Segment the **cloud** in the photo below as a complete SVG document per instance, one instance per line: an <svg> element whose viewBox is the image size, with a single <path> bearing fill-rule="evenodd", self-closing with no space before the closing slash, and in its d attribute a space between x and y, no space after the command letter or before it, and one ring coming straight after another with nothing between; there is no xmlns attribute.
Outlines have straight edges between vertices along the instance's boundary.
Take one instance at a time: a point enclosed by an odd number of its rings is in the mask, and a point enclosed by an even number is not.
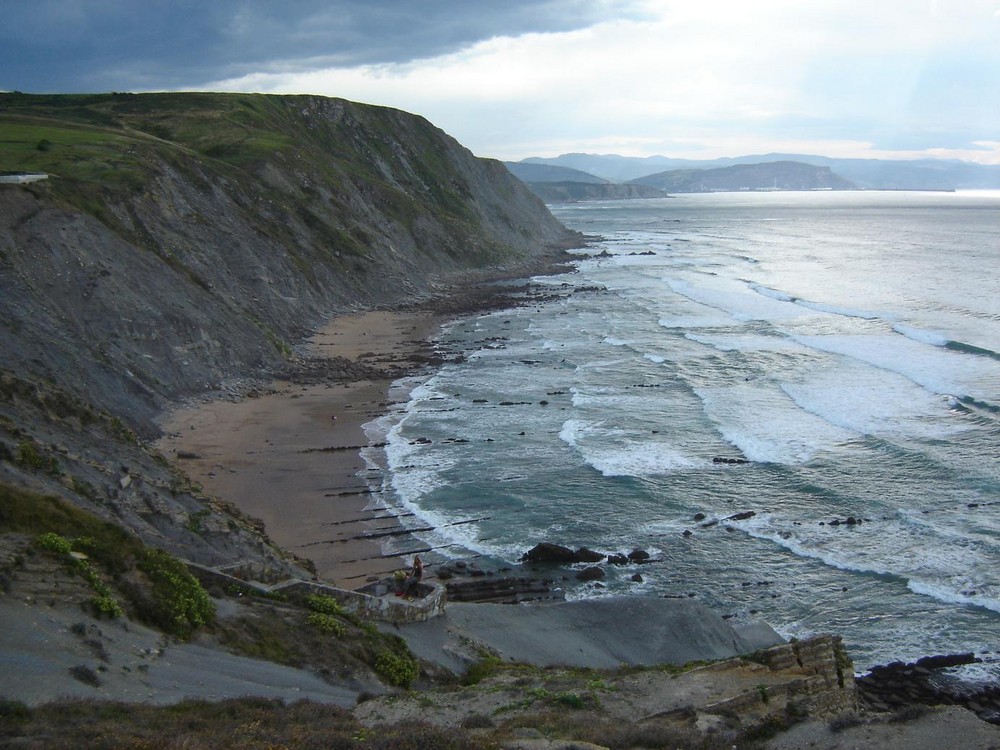
<svg viewBox="0 0 1000 750"><path fill-rule="evenodd" d="M583 151L601 144L616 151L667 152L681 142L716 150L724 142L741 154L754 145L792 146L811 142L829 149L836 143L848 148L864 143L911 150L913 143L935 138L937 147L960 148L998 132L1000 117L996 112L1000 46L991 43L998 29L984 3L961 0L947 5L948 15L928 4L918 13L913 2L888 0L876 5L855 0L822 4L783 0L753 3L706 0L696 3L645 2L633 4L628 17L609 17L579 29L494 37L436 57L402 63L324 68L306 72L267 72L213 82L216 88L278 92L314 92L392 106L422 113L480 153L510 158L562 148ZM978 50L974 64L967 50Z"/></svg>
<svg viewBox="0 0 1000 750"><path fill-rule="evenodd" d="M185 88L198 87L209 81L259 72L304 72L321 67L400 63L445 54L494 36L582 28L607 14L630 12L622 3L579 0L476 0L458 3L445 0L161 0L7 0L0 32L0 88L39 92L61 92Z"/></svg>
<svg viewBox="0 0 1000 750"><path fill-rule="evenodd" d="M996 140L1000 125L1000 29L996 0L841 0L814 4L797 0L603 0L484 0L456 3L451 0L244 2L42 0L36 27L51 26L51 54L63 63L38 62L40 44L21 46L30 52L24 64L0 60L0 87L33 89L8 83L38 64L41 77L78 69L76 86L114 90L176 88L323 94L396 107L424 115L479 153L504 158L592 149L634 155L734 155L762 150L837 153L901 152L969 153L981 160L995 159L995 151L974 144ZM37 90L73 90L52 85Z"/></svg>

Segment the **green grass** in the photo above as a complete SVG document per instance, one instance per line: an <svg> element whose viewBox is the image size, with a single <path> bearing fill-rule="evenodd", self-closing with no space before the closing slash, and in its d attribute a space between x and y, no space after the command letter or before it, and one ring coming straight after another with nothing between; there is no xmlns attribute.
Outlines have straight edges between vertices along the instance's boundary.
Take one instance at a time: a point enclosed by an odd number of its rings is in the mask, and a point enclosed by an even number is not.
<svg viewBox="0 0 1000 750"><path fill-rule="evenodd" d="M135 147L134 139L107 130L75 125L62 125L46 122L12 121L0 118L0 169L7 171L45 172L62 179L99 183L112 186L134 187L142 183L142 173L129 153L129 149Z"/></svg>
<svg viewBox="0 0 1000 750"><path fill-rule="evenodd" d="M115 181L115 170L124 170L134 177L141 173L135 149L181 149L242 167L294 145L294 139L286 132L263 96L184 93L180 94L68 96L37 96L0 93L0 157L0 170L47 171L65 178L87 181Z"/></svg>
<svg viewBox="0 0 1000 750"><path fill-rule="evenodd" d="M225 180L240 183L243 195L251 192L274 207L275 214L269 234L285 240L288 220L304 223L316 237L314 253L322 262L362 271L355 261L369 257L374 238L351 218L355 203L346 197L358 194L401 227L418 235L425 230L420 221L430 217L458 241L441 243L442 252L449 252L464 263L492 263L506 257L510 250L482 238L477 213L470 207L471 188L451 161L450 150L433 127L418 118L381 108L303 96L201 93L74 95L0 94L0 171L45 171L54 178L25 188L52 196L95 217L136 244L156 250L140 232L131 234L108 206L126 200L122 192L148 191L166 166L197 184ZM285 186L258 179L263 164L271 163L292 180ZM306 276L317 257L301 259ZM289 237L289 252L295 255L297 245ZM383 173L383 165L393 170L390 178ZM478 237L474 251L469 237Z"/></svg>

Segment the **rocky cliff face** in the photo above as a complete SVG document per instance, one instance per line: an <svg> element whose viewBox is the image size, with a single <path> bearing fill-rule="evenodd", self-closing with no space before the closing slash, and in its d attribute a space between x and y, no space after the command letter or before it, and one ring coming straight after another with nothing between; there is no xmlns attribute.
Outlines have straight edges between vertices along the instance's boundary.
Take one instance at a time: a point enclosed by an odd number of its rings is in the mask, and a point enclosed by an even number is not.
<svg viewBox="0 0 1000 750"><path fill-rule="evenodd" d="M152 418L171 400L213 389L229 377L261 373L280 364L313 324L339 311L426 296L440 278L460 270L520 264L570 236L535 197L498 162L480 159L424 119L398 111L321 97L195 94L64 96L0 95L0 161L5 171L48 172L50 179L25 185L0 185L0 375L0 480L70 495L83 506L134 519L126 525L149 536L172 515L169 535L178 539L217 512L193 495L179 504L176 485L135 440L155 434ZM194 558L207 561L219 556L193 538L185 540ZM130 476L157 477L139 489Z"/></svg>
<svg viewBox="0 0 1000 750"><path fill-rule="evenodd" d="M313 322L356 304L373 304L426 293L436 276L460 269L518 262L567 234L538 201L497 162L478 159L451 138L421 118L398 111L315 97L227 96L191 94L90 97L0 97L6 114L0 122L22 146L6 165L53 173L47 182L0 188L0 337L7 369L62 384L141 429L164 400L214 387L222 378L277 362Z"/></svg>

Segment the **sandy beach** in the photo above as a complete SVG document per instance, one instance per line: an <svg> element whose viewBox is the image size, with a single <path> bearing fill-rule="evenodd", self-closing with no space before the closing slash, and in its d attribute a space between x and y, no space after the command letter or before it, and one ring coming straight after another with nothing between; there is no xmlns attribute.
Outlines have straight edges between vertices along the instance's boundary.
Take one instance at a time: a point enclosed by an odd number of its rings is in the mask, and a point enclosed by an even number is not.
<svg viewBox="0 0 1000 750"><path fill-rule="evenodd" d="M400 529L391 512L379 511L380 498L371 494L363 475L368 470L358 450L370 442L362 426L385 413L392 377L374 379L306 384L275 380L268 392L238 401L223 400L177 409L164 416L161 424L167 434L157 445L209 493L229 502L247 514L263 521L268 534L278 546L313 562L320 578L345 588L358 588L371 577L386 574L409 563L409 558L383 557L380 543L363 535ZM340 357L388 372L415 367L413 361L442 320L427 311L374 311L335 318L308 341L307 354L316 357Z"/></svg>

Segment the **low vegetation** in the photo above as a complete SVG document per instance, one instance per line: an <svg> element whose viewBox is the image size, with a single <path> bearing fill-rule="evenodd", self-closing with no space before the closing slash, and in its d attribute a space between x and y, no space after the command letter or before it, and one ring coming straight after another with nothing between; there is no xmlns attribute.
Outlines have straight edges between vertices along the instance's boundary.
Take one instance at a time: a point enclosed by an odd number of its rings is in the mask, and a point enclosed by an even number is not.
<svg viewBox="0 0 1000 750"><path fill-rule="evenodd" d="M313 595L290 601L245 589L234 593L244 605L245 614L217 622L212 598L183 562L161 550L151 549L113 523L106 522L53 496L45 496L0 484L0 532L31 535L36 553L52 555L63 563L68 571L82 578L94 594L87 604L93 615L115 617L127 614L170 635L186 639L200 629L235 653L300 668L307 667L332 675L357 675L395 687L408 688L418 679L421 668L404 641L344 611L340 604L330 596ZM223 598L231 592L213 588L213 594Z"/></svg>
<svg viewBox="0 0 1000 750"><path fill-rule="evenodd" d="M125 613L170 635L187 638L198 628L211 622L214 617L214 606L203 588L182 562L165 552L148 547L119 527L76 508L53 496L40 495L6 485L0 485L0 531L34 535L37 549L60 559L70 571L83 578L94 593L90 603L94 614L118 617Z"/></svg>
<svg viewBox="0 0 1000 750"><path fill-rule="evenodd" d="M396 727L373 729L363 726L345 709L302 701L289 705L277 700L246 698L220 702L186 701L167 708L98 701L63 702L33 709L17 702L0 701L0 744L42 742L46 748L147 748L152 749L240 747L249 750L291 748L342 748L346 750L400 750L404 748L435 750L483 750L497 746L462 728L443 729L420 723Z"/></svg>

